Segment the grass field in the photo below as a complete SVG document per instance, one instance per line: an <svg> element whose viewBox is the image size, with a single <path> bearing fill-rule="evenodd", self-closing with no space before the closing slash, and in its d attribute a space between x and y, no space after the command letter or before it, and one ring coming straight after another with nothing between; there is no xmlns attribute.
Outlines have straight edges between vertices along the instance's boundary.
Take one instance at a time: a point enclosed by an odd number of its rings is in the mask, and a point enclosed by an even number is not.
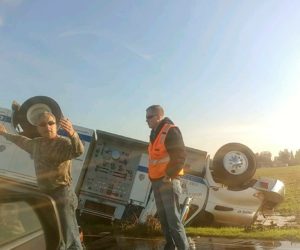
<svg viewBox="0 0 300 250"><path fill-rule="evenodd" d="M273 178L278 179L284 182L286 191L285 194L285 199L283 203L278 206L275 210L277 212L284 215L296 215L299 219L300 215L300 165L296 166L283 167L269 168L258 168L254 177L256 178L261 177L269 177Z"/></svg>

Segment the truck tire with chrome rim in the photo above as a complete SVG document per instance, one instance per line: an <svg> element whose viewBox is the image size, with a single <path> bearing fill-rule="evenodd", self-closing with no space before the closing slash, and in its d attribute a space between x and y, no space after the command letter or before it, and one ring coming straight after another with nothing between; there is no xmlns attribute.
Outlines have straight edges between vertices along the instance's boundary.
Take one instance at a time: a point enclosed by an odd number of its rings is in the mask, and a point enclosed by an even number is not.
<svg viewBox="0 0 300 250"><path fill-rule="evenodd" d="M213 176L216 182L219 182L230 187L236 188L241 186L252 178L256 170L256 161L255 156L251 149L244 145L239 143L228 143L221 147L216 153L213 159L212 168L213 172Z"/></svg>
<svg viewBox="0 0 300 250"><path fill-rule="evenodd" d="M46 111L53 113L58 123L62 117L62 112L59 106L56 101L49 97L45 96L34 96L25 101L18 109L19 110L14 110L12 117L12 122L14 127L20 126L22 130L21 134L30 138L34 138L39 136L36 125L33 121L36 116L40 113Z"/></svg>

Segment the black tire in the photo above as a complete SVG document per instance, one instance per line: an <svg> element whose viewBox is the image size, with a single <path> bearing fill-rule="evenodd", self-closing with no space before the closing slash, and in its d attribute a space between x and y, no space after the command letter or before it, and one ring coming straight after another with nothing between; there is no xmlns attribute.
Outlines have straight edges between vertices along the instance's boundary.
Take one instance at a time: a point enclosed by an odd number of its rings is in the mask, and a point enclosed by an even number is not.
<svg viewBox="0 0 300 250"><path fill-rule="evenodd" d="M236 188L241 186L252 178L255 173L256 169L256 161L255 156L251 149L244 145L239 143L228 143L221 147L216 153L213 159L212 168L213 172L213 176L216 182L219 182L227 186L232 188Z"/></svg>
<svg viewBox="0 0 300 250"><path fill-rule="evenodd" d="M59 122L62 117L62 113L60 108L56 101L49 97L45 96L36 96L27 100L23 103L18 111L13 113L13 124L15 128L16 128L19 124L23 131L21 134L30 138L34 138L39 136L39 134L37 130L37 127L31 123L28 119L28 112L33 105L39 105L39 104L47 106L47 110L48 110L52 113L53 113L56 118L57 123L60 123Z"/></svg>

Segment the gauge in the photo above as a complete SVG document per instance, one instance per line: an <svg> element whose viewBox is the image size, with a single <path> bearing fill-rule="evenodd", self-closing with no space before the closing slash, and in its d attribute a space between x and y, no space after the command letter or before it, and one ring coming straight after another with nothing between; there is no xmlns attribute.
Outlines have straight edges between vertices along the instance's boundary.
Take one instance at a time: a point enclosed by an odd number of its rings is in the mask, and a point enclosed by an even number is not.
<svg viewBox="0 0 300 250"><path fill-rule="evenodd" d="M111 154L112 158L112 159L117 160L119 159L121 154L120 153L118 150L112 150Z"/></svg>

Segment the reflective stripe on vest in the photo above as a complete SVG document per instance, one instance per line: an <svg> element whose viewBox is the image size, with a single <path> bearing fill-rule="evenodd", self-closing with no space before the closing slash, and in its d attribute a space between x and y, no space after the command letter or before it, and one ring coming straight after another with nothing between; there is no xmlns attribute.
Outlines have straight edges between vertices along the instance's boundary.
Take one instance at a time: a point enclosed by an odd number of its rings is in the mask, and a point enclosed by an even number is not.
<svg viewBox="0 0 300 250"><path fill-rule="evenodd" d="M166 175L166 169L168 164L170 160L169 155L165 146L165 140L168 132L170 128L175 127L175 125L169 124L165 124L157 136L154 142L149 144L148 148L149 158L149 167L148 169L149 173L149 177L152 179L157 179L162 177ZM183 170L181 170L179 174L179 175L183 175Z"/></svg>
<svg viewBox="0 0 300 250"><path fill-rule="evenodd" d="M170 160L169 156L166 157L162 159L149 159L149 164L153 164L154 165L155 164L168 163Z"/></svg>

